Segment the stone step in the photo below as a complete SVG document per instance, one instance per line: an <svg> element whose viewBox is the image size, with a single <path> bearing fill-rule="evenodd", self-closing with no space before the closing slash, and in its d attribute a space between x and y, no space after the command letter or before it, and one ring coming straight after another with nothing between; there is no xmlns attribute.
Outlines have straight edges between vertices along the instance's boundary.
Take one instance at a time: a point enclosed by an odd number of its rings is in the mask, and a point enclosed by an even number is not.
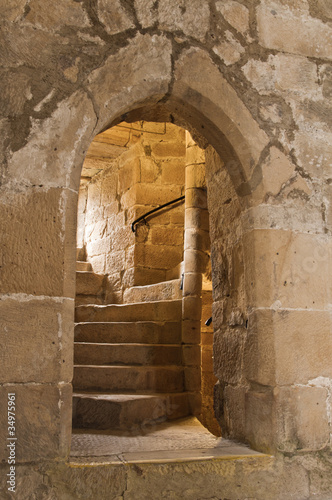
<svg viewBox="0 0 332 500"><path fill-rule="evenodd" d="M175 267L171 269L166 271L166 280L182 279L182 274L184 271L184 261L182 261Z"/></svg>
<svg viewBox="0 0 332 500"><path fill-rule="evenodd" d="M75 308L75 321L77 322L129 322L157 320L161 322L170 321L176 321L181 319L182 309L182 300L174 300L170 301L142 302L141 303L113 305L82 305Z"/></svg>
<svg viewBox="0 0 332 500"><path fill-rule="evenodd" d="M107 391L121 393L138 391L139 392L183 392L184 388L184 376L182 367L176 366L117 366L75 365L74 369L73 386L75 391L81 390L92 391Z"/></svg>
<svg viewBox="0 0 332 500"><path fill-rule="evenodd" d="M104 292L104 288L105 276L96 274L90 271L76 271L76 295L96 296L101 296Z"/></svg>
<svg viewBox="0 0 332 500"><path fill-rule="evenodd" d="M156 322L151 321L147 322L138 322L134 323L126 322L102 322L94 323L92 322L76 324L74 332L75 342L120 343L167 344L176 344L181 343L181 322Z"/></svg>
<svg viewBox="0 0 332 500"><path fill-rule="evenodd" d="M176 279L151 285L141 286L137 286L126 289L124 293L124 302L127 303L144 302L157 301L162 300L162 301L178 299L182 299L182 291L180 288L181 283L181 279Z"/></svg>
<svg viewBox="0 0 332 500"><path fill-rule="evenodd" d="M104 304L105 301L103 296L89 295L82 295L76 294L75 299L75 307L82 305L92 305L90 304L96 305L100 305Z"/></svg>
<svg viewBox="0 0 332 500"><path fill-rule="evenodd" d="M74 344L74 365L147 365L151 366L156 365L182 365L182 357L181 353L182 347L179 345L160 345L115 343L117 344L95 343L84 343L80 342Z"/></svg>
<svg viewBox="0 0 332 500"><path fill-rule="evenodd" d="M84 261L77 261L76 264L76 271L86 271L84 272L90 271L90 272L92 271L92 267L91 263Z"/></svg>
<svg viewBox="0 0 332 500"><path fill-rule="evenodd" d="M73 428L80 428L101 430L110 429L126 430L138 428L143 429L150 425L167 420L181 418L190 414L189 402L187 393L159 394L144 395L140 394L114 394L92 393L73 393Z"/></svg>

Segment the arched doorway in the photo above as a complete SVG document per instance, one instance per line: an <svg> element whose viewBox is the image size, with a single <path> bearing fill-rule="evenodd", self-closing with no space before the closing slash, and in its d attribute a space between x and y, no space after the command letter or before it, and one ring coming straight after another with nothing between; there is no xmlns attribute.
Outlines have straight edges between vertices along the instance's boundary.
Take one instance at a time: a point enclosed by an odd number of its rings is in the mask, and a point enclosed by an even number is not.
<svg viewBox="0 0 332 500"><path fill-rule="evenodd" d="M212 291L206 181L205 176L205 153L184 130L170 123L136 122L130 124L126 122L104 132L93 141L84 163L80 188L78 222L78 264L76 300L78 323L75 328L74 409L74 427L96 429L144 429L166 419L172 420L194 414L215 434L220 435L220 430L213 412L213 386L216 380L213 376L212 350L213 326L204 325L211 322ZM80 323L85 304L130 304L125 308L117 308L123 313L117 324L106 321L107 306L99 319L85 318L87 322ZM146 371L145 377L152 378L152 367L155 371L154 380L148 385L143 381L123 386L123 381L116 379L126 365L139 380L138 366ZM125 321L133 317L132 308L139 303L141 308L151 305L145 324L137 319L136 324ZM157 307L161 302L176 308L180 298L183 303L176 315L169 321ZM179 366L183 367L175 377L183 379L183 387L176 390L170 376ZM136 227L132 226L134 219L156 209ZM124 327L132 331L128 340L123 333ZM169 203L175 196L175 202L157 211L164 202ZM153 330L155 340L149 340L147 329ZM89 307L97 315L99 306ZM161 385L160 377L166 379Z"/></svg>

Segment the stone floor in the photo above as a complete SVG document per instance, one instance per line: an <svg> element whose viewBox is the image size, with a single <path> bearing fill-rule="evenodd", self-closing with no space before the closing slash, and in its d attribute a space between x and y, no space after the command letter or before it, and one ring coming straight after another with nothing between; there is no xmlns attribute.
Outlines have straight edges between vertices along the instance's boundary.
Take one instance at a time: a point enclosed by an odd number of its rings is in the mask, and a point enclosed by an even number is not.
<svg viewBox="0 0 332 500"><path fill-rule="evenodd" d="M216 437L203 427L195 417L190 417L173 422L169 422L151 426L144 426L132 432L102 431L73 430L70 463L158 463L215 459L231 459L249 457L264 457L265 455L254 451L243 445L222 438Z"/></svg>

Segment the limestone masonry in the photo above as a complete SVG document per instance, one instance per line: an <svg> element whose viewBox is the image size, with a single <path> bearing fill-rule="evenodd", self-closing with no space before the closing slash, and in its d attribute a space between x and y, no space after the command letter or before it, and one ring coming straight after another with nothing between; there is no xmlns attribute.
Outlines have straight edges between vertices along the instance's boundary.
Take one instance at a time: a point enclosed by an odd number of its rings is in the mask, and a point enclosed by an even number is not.
<svg viewBox="0 0 332 500"><path fill-rule="evenodd" d="M332 242L332 2L328 0L0 0L0 157L0 338L0 499L39 500L109 499L278 500L332 500ZM97 462L90 456L78 463L70 456L72 429L127 431L192 415L213 433L245 445L263 454L241 457L123 463ZM132 227L133 221L148 211L184 195L184 199Z"/></svg>

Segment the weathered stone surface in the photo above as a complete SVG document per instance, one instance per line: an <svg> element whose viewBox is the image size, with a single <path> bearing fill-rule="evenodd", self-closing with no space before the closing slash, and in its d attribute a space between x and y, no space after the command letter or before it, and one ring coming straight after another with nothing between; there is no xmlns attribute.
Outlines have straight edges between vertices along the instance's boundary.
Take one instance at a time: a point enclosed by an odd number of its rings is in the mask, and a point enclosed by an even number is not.
<svg viewBox="0 0 332 500"><path fill-rule="evenodd" d="M14 380L19 383L28 382L47 383L70 382L72 378L73 346L74 304L72 300L35 300L31 297L17 296L13 299L4 297L0 300L2 341L3 347L1 354L1 380L8 383ZM11 356L11 352L15 352L15 365L12 364L13 360ZM27 358L31 363L26 363Z"/></svg>
<svg viewBox="0 0 332 500"><path fill-rule="evenodd" d="M329 312L301 311L284 311L258 310L249 316L248 331L248 336L245 348L244 367L244 373L249 380L266 386L300 384L307 384L310 380L320 376L328 378L332 376L332 370L330 361L332 354L332 341L330 332L331 320Z"/></svg>
<svg viewBox="0 0 332 500"><path fill-rule="evenodd" d="M112 117L115 118L135 107L145 104L152 104L158 101L167 92L171 74L170 40L162 36L138 34L125 48L120 49L118 53L110 56L102 67L92 72L89 78L89 88L93 95L99 111L100 130L110 122Z"/></svg>
<svg viewBox="0 0 332 500"><path fill-rule="evenodd" d="M78 189L84 150L88 145L91 139L90 135L94 127L96 119L91 101L86 97L85 93L80 91L61 102L50 118L43 120L34 120L27 145L13 154L9 163L8 170L9 174L5 181L21 186L67 187ZM57 141L54 145L54 139L57 135Z"/></svg>
<svg viewBox="0 0 332 500"><path fill-rule="evenodd" d="M69 2L66 0L60 0L53 4L49 4L41 0L33 0L29 2L29 9L28 13L25 17L25 23L31 23L37 28L52 30L60 30L64 25L73 26L77 26L81 28L90 26L90 22L86 13L82 7L82 3Z"/></svg>
<svg viewBox="0 0 332 500"><path fill-rule="evenodd" d="M230 384L237 384L242 380L243 374L242 363L245 338L245 332L241 329L235 328L224 332L219 331L215 332L214 337L213 353L214 361L214 372L219 379Z"/></svg>
<svg viewBox="0 0 332 500"><path fill-rule="evenodd" d="M275 147L271 147L269 154L261 167L262 173L262 178L261 183L253 187L254 192L252 197L260 201L265 201L266 196L277 196L287 182L294 176L295 166L282 152Z"/></svg>
<svg viewBox="0 0 332 500"><path fill-rule="evenodd" d="M251 59L243 66L242 70L247 78L261 94L270 94L274 92L283 96L288 96L292 95L296 98L305 98L320 99L322 94L322 90L318 83L317 74L317 65L306 58L294 55L284 54L278 54L273 56L269 56L266 62Z"/></svg>
<svg viewBox="0 0 332 500"><path fill-rule="evenodd" d="M238 61L241 57L245 50L241 44L234 37L231 32L227 31L226 30L225 35L226 40L221 42L212 49L224 62L227 66L233 64Z"/></svg>
<svg viewBox="0 0 332 500"><path fill-rule="evenodd" d="M245 34L249 28L249 11L247 7L236 1L232 0L227 0L222 2L220 1L216 2L216 7L218 11L222 14L226 21L234 27L238 31L242 34Z"/></svg>
<svg viewBox="0 0 332 500"><path fill-rule="evenodd" d="M200 112L222 132L234 147L241 161L246 174L249 175L253 165L258 159L262 150L267 145L267 137L254 120L248 110L239 99L236 93L223 78L217 68L203 51L196 49L192 49L185 52L177 62L176 71L176 79L172 95L186 102L190 95L190 104ZM211 143L218 150L218 145ZM231 168L231 164L225 167Z"/></svg>
<svg viewBox="0 0 332 500"><path fill-rule="evenodd" d="M18 19L24 12L24 9L26 4L26 0L11 0L10 2L2 3L0 6L0 11L1 17L3 20L14 21Z"/></svg>
<svg viewBox="0 0 332 500"><path fill-rule="evenodd" d="M106 30L110 34L115 34L130 28L133 28L134 26L133 20L131 18L122 6L120 0L98 0L97 3L98 7L97 10L99 18L104 25Z"/></svg>
<svg viewBox="0 0 332 500"><path fill-rule="evenodd" d="M250 304L275 309L286 307L290 307L319 310L328 308L329 298L328 264L329 258L327 237L309 234L293 234L289 231L272 230L256 230L244 236L244 245L248 250L245 254L245 264L247 271L247 295Z"/></svg>
<svg viewBox="0 0 332 500"><path fill-rule="evenodd" d="M138 19L143 28L146 28L154 24L157 20L157 6L155 0L135 0L134 3L135 8Z"/></svg>
<svg viewBox="0 0 332 500"><path fill-rule="evenodd" d="M284 387L275 390L277 409L279 415L278 422L278 437L279 441L278 446L282 451L295 451L296 449L319 450L325 447L329 444L330 434L330 427L327 414L327 406L329 399L329 393L326 387L313 387L309 385L288 388Z"/></svg>
<svg viewBox="0 0 332 500"><path fill-rule="evenodd" d="M2 287L2 293L21 293L35 295L58 296L74 297L75 289L74 281L75 255L74 245L75 239L75 213L74 204L78 202L75 193L59 189L51 189L47 192L34 187L29 194L8 194L2 201L0 225L2 259L1 275ZM14 224L16 228L14 242L7 238ZM64 254L66 258L65 263L63 258ZM37 205L40 210L35 210Z"/></svg>
<svg viewBox="0 0 332 500"><path fill-rule="evenodd" d="M297 8L290 9L277 2L266 0L257 7L257 17L259 37L260 42L263 46L268 48L311 57L319 57L332 59L332 29L329 25L302 12L295 9ZM301 33L300 38L297 33Z"/></svg>
<svg viewBox="0 0 332 500"><path fill-rule="evenodd" d="M1 408L7 408L8 393L15 393L16 411L16 434L17 440L16 453L17 463L39 460L64 458L68 456L70 447L71 413L71 407L72 389L70 384L63 384L58 386L37 384L21 385L14 384L0 387ZM0 415L0 427L2 436L6 437L8 424L7 417L7 412ZM8 460L8 453L7 442L3 439L0 450L1 463Z"/></svg>
<svg viewBox="0 0 332 500"><path fill-rule="evenodd" d="M199 0L182 0L179 2L176 0L165 0L158 5L158 13L159 25L161 29L172 30L181 30L185 34L203 41L208 30L210 13L208 2Z"/></svg>
<svg viewBox="0 0 332 500"><path fill-rule="evenodd" d="M0 114L4 116L13 116L21 114L23 112L26 102L32 98L30 82L31 80L27 73L16 71L13 73L7 71L1 70L0 73L3 84L3 91L0 97Z"/></svg>

